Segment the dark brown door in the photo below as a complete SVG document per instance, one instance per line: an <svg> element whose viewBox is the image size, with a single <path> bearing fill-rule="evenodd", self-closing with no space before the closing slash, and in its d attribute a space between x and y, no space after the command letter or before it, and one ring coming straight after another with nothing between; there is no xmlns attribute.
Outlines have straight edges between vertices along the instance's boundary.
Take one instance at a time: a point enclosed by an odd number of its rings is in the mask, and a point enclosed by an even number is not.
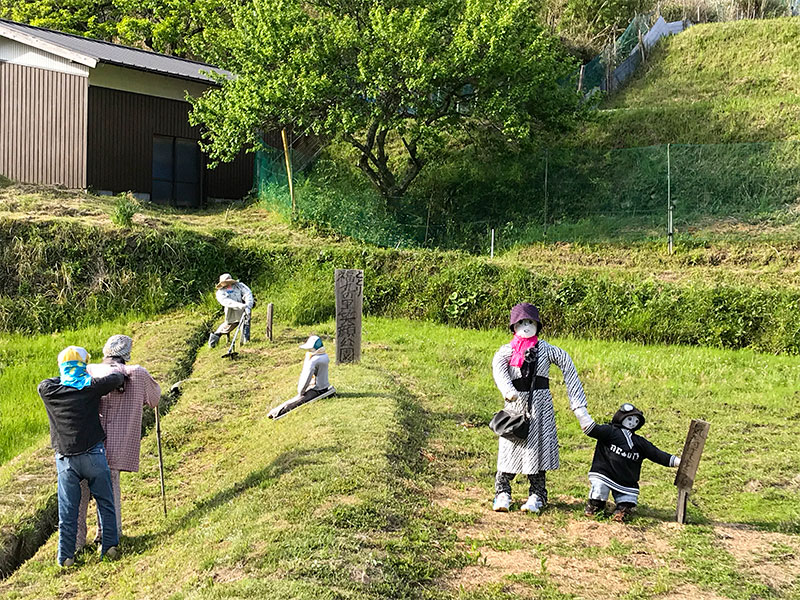
<svg viewBox="0 0 800 600"><path fill-rule="evenodd" d="M180 207L197 207L201 206L202 186L202 163L200 149L196 140L167 136L161 136L155 135L153 139L152 185L151 198L153 202Z"/></svg>

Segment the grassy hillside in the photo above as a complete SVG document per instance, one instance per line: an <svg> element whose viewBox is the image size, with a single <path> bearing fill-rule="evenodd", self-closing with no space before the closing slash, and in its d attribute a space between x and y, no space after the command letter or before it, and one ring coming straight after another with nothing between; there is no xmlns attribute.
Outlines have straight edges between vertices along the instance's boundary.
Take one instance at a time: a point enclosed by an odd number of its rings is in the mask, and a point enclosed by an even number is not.
<svg viewBox="0 0 800 600"><path fill-rule="evenodd" d="M9 598L159 598L406 598L494 600L509 598L796 598L800 573L795 471L798 415L785 407L800 374L793 359L719 350L683 349L561 339L551 339L571 353L583 378L594 417L605 421L623 399L638 403L649 417L644 434L666 450L679 452L690 418L705 418L713 424L689 510L693 525L678 528L670 523L675 497L673 471L652 464L644 465L640 516L628 527L581 516L592 446L567 409L564 389L555 370L552 375L562 450L562 468L548 477L553 507L537 519L515 511L502 516L489 512L497 440L485 425L499 401L488 371L493 351L508 338L505 332L470 332L438 325L371 319L365 321L364 363L331 369L339 395L299 409L276 423L266 419L267 409L291 396L302 355L296 346L311 330L281 328L273 345L259 335L234 363L223 360L219 350L201 350L182 397L162 423L167 469L168 518L161 517L154 435L144 440L142 472L123 478L125 535L121 560L101 563L90 550L80 555L77 568L62 573L55 566L55 535L15 574L0 584L0 593ZM333 352L332 323L313 326ZM747 383L766 371L772 375L755 388ZM522 482L513 488L517 502L524 496Z"/></svg>
<svg viewBox="0 0 800 600"><path fill-rule="evenodd" d="M0 329L15 331L46 331L104 322L130 310L147 315L189 303L208 302L208 308L217 308L211 293L220 272L230 272L255 286L260 301L274 300L278 309L297 323L312 323L334 315L333 288L319 284L329 280L335 267L363 268L369 285L364 307L368 314L414 318L478 328L502 326L508 307L523 298L538 303L547 314L550 332L625 340L705 345L795 353L800 347L800 315L797 311L799 255L794 241L740 241L680 244L676 256L666 257L663 246L651 243L559 245L539 244L490 259L457 252L382 249L287 227L258 205L180 214L146 206L128 230L114 227L102 209L104 200L88 196L78 199L70 217L58 217L15 211L6 220L0 214L0 267L5 271L0 287ZM85 212L93 213L88 225L80 220Z"/></svg>
<svg viewBox="0 0 800 600"><path fill-rule="evenodd" d="M669 143L698 143L767 142L800 138L800 44L800 17L763 20L752 20L696 25L678 35L660 41L646 62L629 83L604 104L596 122L575 138L581 143L605 147L627 147Z"/></svg>

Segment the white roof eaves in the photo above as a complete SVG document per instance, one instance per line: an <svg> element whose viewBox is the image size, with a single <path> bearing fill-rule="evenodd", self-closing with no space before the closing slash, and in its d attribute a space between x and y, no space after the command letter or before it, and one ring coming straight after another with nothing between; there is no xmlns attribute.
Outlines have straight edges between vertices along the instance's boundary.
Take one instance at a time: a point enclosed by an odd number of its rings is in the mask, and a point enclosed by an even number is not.
<svg viewBox="0 0 800 600"><path fill-rule="evenodd" d="M98 61L97 57L92 57L61 46L27 33L20 32L14 29L7 27L0 23L0 36L5 37L40 50L54 54L63 58L91 68L95 68Z"/></svg>

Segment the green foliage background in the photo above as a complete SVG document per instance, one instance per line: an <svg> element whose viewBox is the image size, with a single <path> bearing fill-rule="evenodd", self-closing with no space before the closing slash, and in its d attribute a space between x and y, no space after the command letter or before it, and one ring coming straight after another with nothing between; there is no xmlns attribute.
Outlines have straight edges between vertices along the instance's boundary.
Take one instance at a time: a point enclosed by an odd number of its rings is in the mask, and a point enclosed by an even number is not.
<svg viewBox="0 0 800 600"><path fill-rule="evenodd" d="M800 292L777 284L754 285L696 280L677 282L643 279L638 272L613 277L610 270L556 273L534 272L520 265L498 263L456 252L408 251L341 245L298 247L227 241L180 230L103 231L75 223L40 224L3 222L0 231L0 264L4 269L0 294L0 331L48 331L86 326L132 311L147 314L208 299L219 272L239 264L239 277L266 291L260 301L271 301L296 324L309 324L333 316L334 302L331 283L334 268L364 268L366 285L364 311L370 315L411 318L480 329L504 327L509 307L523 298L540 306L551 335L574 335L649 343L686 344L800 354Z"/></svg>

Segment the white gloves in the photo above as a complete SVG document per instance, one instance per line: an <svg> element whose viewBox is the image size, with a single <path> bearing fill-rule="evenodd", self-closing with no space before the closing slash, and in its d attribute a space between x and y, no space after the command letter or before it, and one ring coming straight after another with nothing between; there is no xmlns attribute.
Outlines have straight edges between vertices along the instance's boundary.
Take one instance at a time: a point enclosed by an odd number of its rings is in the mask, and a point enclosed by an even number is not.
<svg viewBox="0 0 800 600"><path fill-rule="evenodd" d="M512 390L505 395L505 400L508 401L513 401L519 399L519 396L516 390Z"/></svg>
<svg viewBox="0 0 800 600"><path fill-rule="evenodd" d="M581 429L585 432L594 422L588 412L587 407L579 407L573 411L575 415L579 422Z"/></svg>
<svg viewBox="0 0 800 600"><path fill-rule="evenodd" d="M673 456L671 461L671 465L669 466L675 467L679 467L679 466L681 462L681 458L678 456Z"/></svg>

